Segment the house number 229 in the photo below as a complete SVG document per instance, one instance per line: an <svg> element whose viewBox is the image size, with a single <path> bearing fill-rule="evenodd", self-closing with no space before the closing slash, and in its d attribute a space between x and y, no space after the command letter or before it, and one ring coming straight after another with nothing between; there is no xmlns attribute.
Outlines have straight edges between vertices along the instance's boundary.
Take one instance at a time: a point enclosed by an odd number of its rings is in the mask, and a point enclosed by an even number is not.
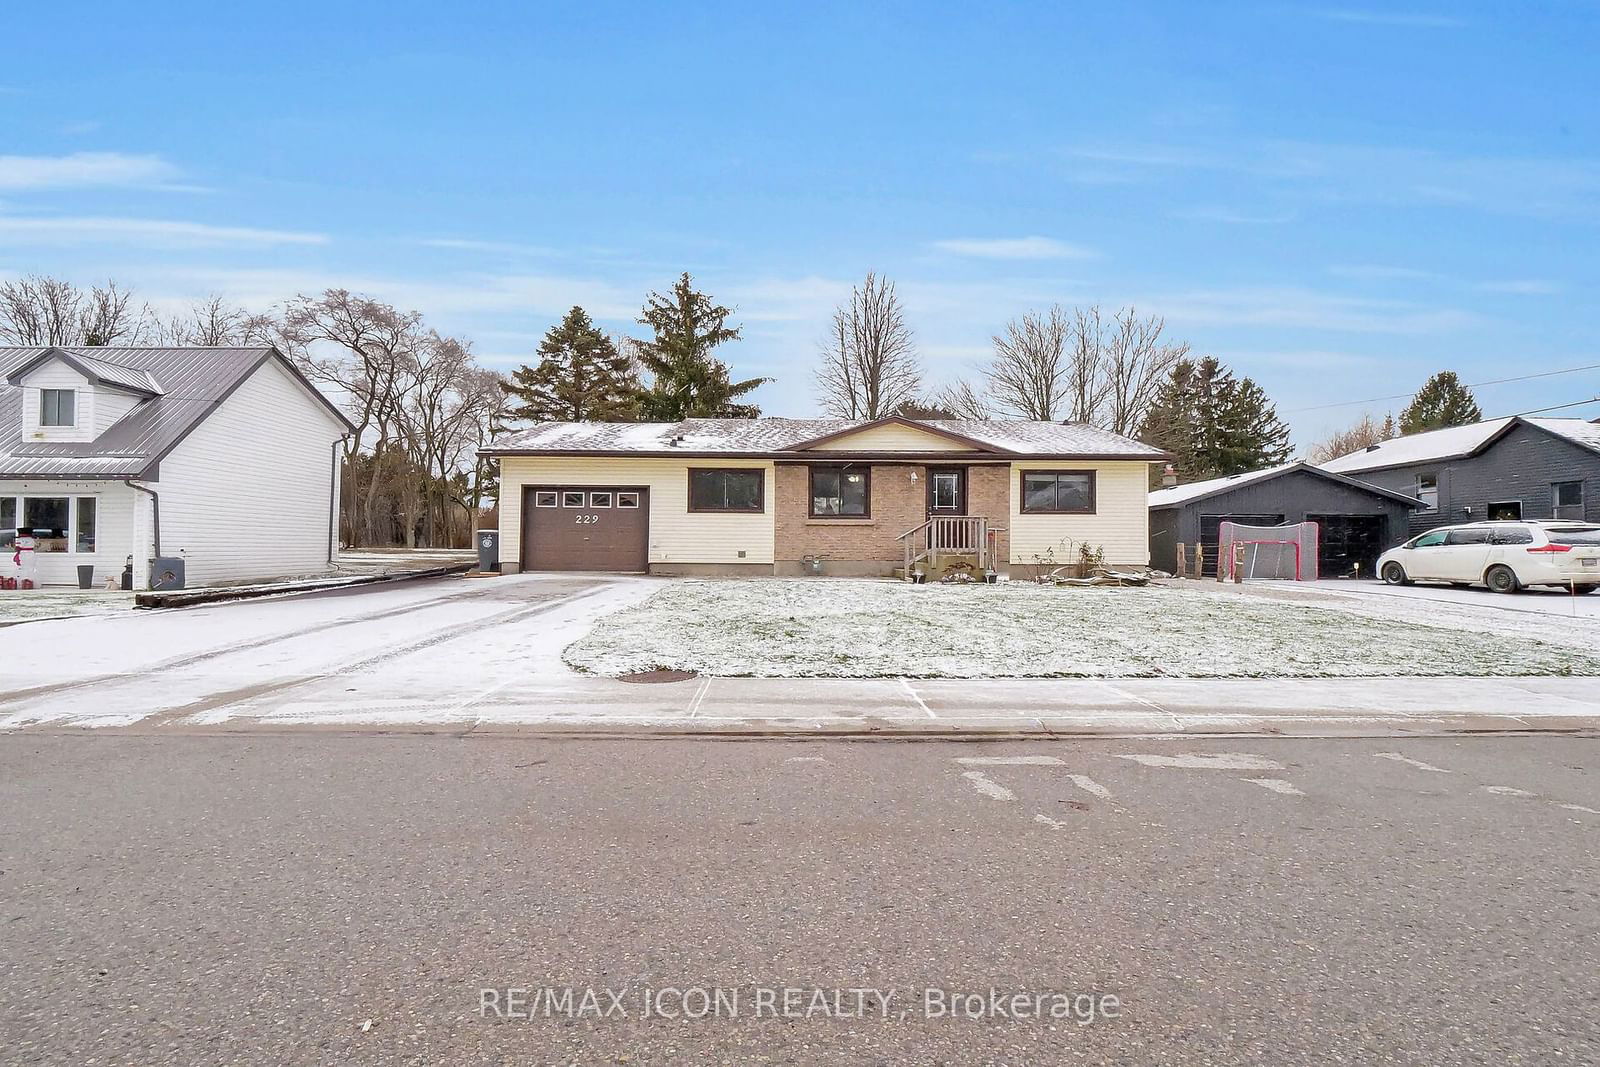
<svg viewBox="0 0 1600 1067"><path fill-rule="evenodd" d="M597 514L579 514L575 516L575 524L585 525L598 523L600 516Z"/></svg>

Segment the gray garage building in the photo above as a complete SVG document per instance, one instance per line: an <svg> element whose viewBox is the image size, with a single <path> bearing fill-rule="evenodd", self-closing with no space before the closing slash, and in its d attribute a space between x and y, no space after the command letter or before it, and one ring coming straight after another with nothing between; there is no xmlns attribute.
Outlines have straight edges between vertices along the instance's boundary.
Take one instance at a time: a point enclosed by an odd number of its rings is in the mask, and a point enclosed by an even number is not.
<svg viewBox="0 0 1600 1067"><path fill-rule="evenodd" d="M1205 572L1214 575L1220 522L1231 521L1260 527L1312 521L1319 523L1318 573L1323 578L1372 575L1378 554L1406 539L1410 513L1424 505L1418 499L1299 461L1254 472L1165 488L1149 494L1152 567L1175 572L1177 544L1205 546Z"/></svg>

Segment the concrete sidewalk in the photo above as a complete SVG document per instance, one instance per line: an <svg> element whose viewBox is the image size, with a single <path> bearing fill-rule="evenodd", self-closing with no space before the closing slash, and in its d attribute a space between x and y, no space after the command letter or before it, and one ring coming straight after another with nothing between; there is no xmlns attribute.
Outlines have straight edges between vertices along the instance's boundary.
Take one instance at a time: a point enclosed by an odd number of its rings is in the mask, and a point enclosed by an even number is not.
<svg viewBox="0 0 1600 1067"><path fill-rule="evenodd" d="M387 699L312 691L257 704L248 701L206 714L157 718L113 728L118 732L242 732L320 729L599 735L813 736L1121 736L1166 735L1369 736L1552 732L1600 734L1600 701L1592 679L1543 678L1471 679L1447 678L1254 680L926 679L821 680L709 678L648 685L579 676L543 676L515 682L447 704L420 702L415 694Z"/></svg>

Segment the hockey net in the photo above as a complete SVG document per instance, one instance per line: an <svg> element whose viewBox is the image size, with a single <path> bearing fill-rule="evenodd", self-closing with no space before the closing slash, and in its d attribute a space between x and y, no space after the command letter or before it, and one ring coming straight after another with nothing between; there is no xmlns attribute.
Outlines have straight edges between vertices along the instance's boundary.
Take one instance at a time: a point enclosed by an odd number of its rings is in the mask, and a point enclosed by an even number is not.
<svg viewBox="0 0 1600 1067"><path fill-rule="evenodd" d="M1268 527L1252 526L1225 521L1219 525L1218 566L1219 580L1250 579L1278 579L1304 581L1317 581L1319 527L1314 521ZM1242 569L1235 575L1235 567Z"/></svg>

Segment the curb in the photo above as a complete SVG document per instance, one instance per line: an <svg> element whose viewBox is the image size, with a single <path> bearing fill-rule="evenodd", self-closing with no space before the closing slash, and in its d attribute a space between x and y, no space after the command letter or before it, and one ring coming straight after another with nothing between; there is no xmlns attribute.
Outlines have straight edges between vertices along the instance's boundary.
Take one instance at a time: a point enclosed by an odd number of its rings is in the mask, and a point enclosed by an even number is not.
<svg viewBox="0 0 1600 1067"><path fill-rule="evenodd" d="M360 586L463 574L475 568L475 564L462 563L416 571L395 572L344 578L319 579L302 582L263 586L225 587L164 592L148 592L136 594L134 604L136 608L156 609L194 606L202 604L350 588Z"/></svg>

